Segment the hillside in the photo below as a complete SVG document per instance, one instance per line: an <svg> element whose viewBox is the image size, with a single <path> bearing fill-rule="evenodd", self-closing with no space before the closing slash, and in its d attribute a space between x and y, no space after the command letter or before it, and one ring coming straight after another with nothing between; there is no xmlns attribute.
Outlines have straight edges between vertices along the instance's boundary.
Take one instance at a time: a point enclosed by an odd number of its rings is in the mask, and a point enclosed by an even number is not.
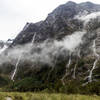
<svg viewBox="0 0 100 100"><path fill-rule="evenodd" d="M11 91L42 91L46 89L49 91L51 91L69 93L93 94L97 94L100 95L100 88L99 90L100 82L100 42L100 9L100 5L91 3L92 2L86 2L78 4L70 1L65 4L61 5L48 15L46 19L37 23L27 23L23 29L14 40L8 47L8 48L1 53L0 54L1 55L0 60L0 71L1 81L5 83L3 84L2 82L1 87L4 86L2 90Z"/></svg>

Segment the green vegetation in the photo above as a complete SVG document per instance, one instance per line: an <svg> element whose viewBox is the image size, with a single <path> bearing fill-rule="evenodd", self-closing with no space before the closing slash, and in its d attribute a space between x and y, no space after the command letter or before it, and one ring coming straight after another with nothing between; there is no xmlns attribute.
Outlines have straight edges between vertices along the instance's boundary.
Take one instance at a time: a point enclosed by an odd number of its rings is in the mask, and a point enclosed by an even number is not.
<svg viewBox="0 0 100 100"><path fill-rule="evenodd" d="M46 64L44 65L40 65L43 66L35 69L29 69L29 64L27 63L25 64L24 62L24 66L18 68L21 68L18 72L15 78L15 80L14 82L9 79L5 74L0 74L0 91L9 92L39 92L54 93L58 93L73 94L90 95L100 95L100 75L100 62L99 60L97 64L98 68L93 71L93 79L98 79L98 81L93 81L93 82L88 84L84 86L81 86L89 80L85 79L85 80L83 79L89 75L89 74L88 70L92 68L91 66L93 65L94 59L95 58L89 57L87 58L83 58L75 61L74 59L72 63L71 62L70 68L68 70L68 74L66 78L64 79L65 85L63 85L61 79L65 73L65 69L66 63L67 63L65 59L63 59L63 62L58 59L59 60L54 67L52 71L52 68ZM75 76L77 78L74 78L72 77L73 73L73 69L76 64L77 64ZM27 67L23 67L26 66L27 64ZM24 68L26 69L23 69ZM97 75L99 76L96 76Z"/></svg>
<svg viewBox="0 0 100 100"><path fill-rule="evenodd" d="M22 80L17 82L16 80L16 82L12 82L12 83L8 85L3 87L3 88L0 89L2 91L4 91L13 92L11 91L16 92L39 92L54 93L59 93L70 94L74 94L89 95L100 95L100 82L93 82L88 84L84 86L82 86L82 82L80 82L77 80L73 80L67 81L66 85L62 85L62 82L59 80L54 81L54 83L50 82L44 83L38 80L36 80L32 78L26 78Z"/></svg>
<svg viewBox="0 0 100 100"><path fill-rule="evenodd" d="M11 98L13 100L100 100L100 97L95 95L91 96L81 95L73 95L59 94L54 94L40 93L33 93L29 92L25 93L20 93L16 92L14 93L0 92L0 100L7 100L7 98Z"/></svg>

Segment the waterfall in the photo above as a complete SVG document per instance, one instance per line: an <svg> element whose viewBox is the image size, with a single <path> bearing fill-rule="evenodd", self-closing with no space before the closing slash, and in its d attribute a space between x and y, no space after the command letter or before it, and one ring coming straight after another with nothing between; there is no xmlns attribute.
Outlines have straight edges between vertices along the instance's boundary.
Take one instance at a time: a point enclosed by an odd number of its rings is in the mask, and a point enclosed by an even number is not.
<svg viewBox="0 0 100 100"><path fill-rule="evenodd" d="M11 80L15 81L14 80L14 78L16 74L19 63L21 59L21 56L23 55L20 55L16 63L14 72L13 73L11 77Z"/></svg>
<svg viewBox="0 0 100 100"><path fill-rule="evenodd" d="M15 69L11 77L11 81L12 79L14 82L14 78L16 74L18 66L22 56L22 52L20 56L19 56L15 66ZM35 37L36 37L36 33L35 33L32 40L31 44L31 48L34 43Z"/></svg>
<svg viewBox="0 0 100 100"><path fill-rule="evenodd" d="M76 75L76 70L78 62L78 58L82 58L81 57L80 51L81 53L80 48L77 52L77 55L78 57L73 70L73 75L72 76L75 80L76 76L75 73Z"/></svg>
<svg viewBox="0 0 100 100"><path fill-rule="evenodd" d="M78 53L79 54L77 54L80 59L81 57L80 51L81 52L79 48Z"/></svg>
<svg viewBox="0 0 100 100"><path fill-rule="evenodd" d="M96 40L94 40L93 43L93 49L94 55L98 58L99 58L99 54L97 54L96 49Z"/></svg>
<svg viewBox="0 0 100 100"><path fill-rule="evenodd" d="M54 63L52 67L51 68L50 72L48 74L47 80L49 80L51 74L54 69L57 62L57 57L59 56L56 56L54 60Z"/></svg>
<svg viewBox="0 0 100 100"><path fill-rule="evenodd" d="M77 62L74 67L74 69L73 76L72 76L75 80L76 76L75 73L76 75L76 72Z"/></svg>
<svg viewBox="0 0 100 100"><path fill-rule="evenodd" d="M91 81L92 83L92 78L93 70L94 70L99 59L99 54L97 54L96 49L96 42L95 44L96 40L94 40L93 43L93 51L94 55L96 58L96 60L94 62L92 69L91 68L88 78L90 83Z"/></svg>
<svg viewBox="0 0 100 100"><path fill-rule="evenodd" d="M69 59L67 66L66 64L66 70L65 74L62 78L61 80L63 84L64 86L65 84L64 79L66 78L68 74L67 70L70 66L71 62L71 53Z"/></svg>
<svg viewBox="0 0 100 100"><path fill-rule="evenodd" d="M35 40L36 34L36 32L35 32L32 39L31 43L31 47L33 45Z"/></svg>
<svg viewBox="0 0 100 100"><path fill-rule="evenodd" d="M94 62L92 69L91 68L90 73L88 77L90 83L91 81L92 83L92 74L94 69L95 69L98 59L97 58Z"/></svg>

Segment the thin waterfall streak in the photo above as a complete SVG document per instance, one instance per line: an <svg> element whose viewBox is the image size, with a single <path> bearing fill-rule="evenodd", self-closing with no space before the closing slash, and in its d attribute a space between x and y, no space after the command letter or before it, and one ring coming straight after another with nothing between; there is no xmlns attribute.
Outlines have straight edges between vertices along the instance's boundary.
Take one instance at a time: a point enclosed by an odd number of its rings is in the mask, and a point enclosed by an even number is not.
<svg viewBox="0 0 100 100"><path fill-rule="evenodd" d="M12 79L14 82L14 78L16 74L19 63L22 55L20 55L15 66L15 69L11 77L11 81Z"/></svg>
<svg viewBox="0 0 100 100"><path fill-rule="evenodd" d="M63 84L64 86L65 84L64 80L67 76L68 75L67 70L70 66L71 62L71 53L70 56L67 66L66 64L66 70L65 74L62 78L61 80Z"/></svg>
<svg viewBox="0 0 100 100"><path fill-rule="evenodd" d="M78 57L81 58L80 52L80 48L78 51Z"/></svg>
<svg viewBox="0 0 100 100"><path fill-rule="evenodd" d="M48 80L50 76L52 71L53 71L55 66L57 62L57 56L54 63L54 65L51 69L48 75L47 80Z"/></svg>
<svg viewBox="0 0 100 100"><path fill-rule="evenodd" d="M75 80L76 76L76 71L77 63L76 63L74 68L73 77Z"/></svg>
<svg viewBox="0 0 100 100"><path fill-rule="evenodd" d="M89 78L89 82L92 82L92 77L93 71L95 68L98 61L98 59L96 59L91 70L90 69L90 73L88 77Z"/></svg>
<svg viewBox="0 0 100 100"><path fill-rule="evenodd" d="M35 32L32 40L31 45L33 45L35 40L36 34L36 32Z"/></svg>
<svg viewBox="0 0 100 100"><path fill-rule="evenodd" d="M30 46L30 51L31 53L35 40L36 36L36 32L35 32L32 39Z"/></svg>
<svg viewBox="0 0 100 100"><path fill-rule="evenodd" d="M99 55L96 51L96 40L93 41L93 45L92 48L93 46L93 51L94 55L96 58L96 60L94 62L92 69L91 68L88 78L90 83L91 81L92 83L92 75L97 63L99 59Z"/></svg>
<svg viewBox="0 0 100 100"><path fill-rule="evenodd" d="M69 64L65 67L69 68L71 63L71 56L68 63Z"/></svg>

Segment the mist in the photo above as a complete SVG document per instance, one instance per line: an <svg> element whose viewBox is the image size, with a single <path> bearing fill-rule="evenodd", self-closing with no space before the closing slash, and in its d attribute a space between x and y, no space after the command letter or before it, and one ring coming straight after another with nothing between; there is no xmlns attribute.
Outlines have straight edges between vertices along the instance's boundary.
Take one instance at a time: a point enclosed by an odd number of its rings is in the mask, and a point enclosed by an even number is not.
<svg viewBox="0 0 100 100"><path fill-rule="evenodd" d="M77 56L79 56L79 54L77 52L81 51L78 49L80 49L80 45L84 44L84 43L83 39L85 34L88 34L86 29L83 26L83 29L79 31L74 32L71 34L66 36L61 40L60 41L56 40L49 41L47 40L43 42L38 44L33 41L30 43L23 45L19 45L15 46L12 48L11 49L6 47L6 48L0 51L0 56L1 54L0 61L1 66L4 63L8 62L14 65L15 65L18 60L18 59L21 54L21 60L19 61L28 61L32 62L33 66L37 63L48 64L49 66L53 66L55 63L55 59L60 56L62 56L66 58L66 62L67 60L67 59L71 52L72 53L76 53ZM84 26L86 26L91 19L95 19L99 17L100 16L100 12L96 12L98 13L85 14L81 16L79 15L75 16L75 18L84 22Z"/></svg>
<svg viewBox="0 0 100 100"><path fill-rule="evenodd" d="M84 13L76 15L75 18L76 19L80 20L84 22L84 26L86 26L86 24L87 24L93 19L94 19L98 18L100 22L100 12L95 12L88 14L88 12L86 10Z"/></svg>
<svg viewBox="0 0 100 100"><path fill-rule="evenodd" d="M0 52L1 57L0 58L0 64L2 64L6 62L9 62L13 64L14 65L15 65L17 60L18 60L18 59L21 54L21 61L23 61L27 60L32 62L34 67L34 63L38 62L52 66L54 65L55 58L59 56L59 55L63 55L63 57L68 57L70 53L77 52L78 48L80 48L80 45L84 44L83 38L85 34L88 34L86 29L83 28L82 30L78 31L75 32L71 34L66 36L61 40L60 41L56 40L52 40L51 42L47 40L42 43L38 44L37 44L32 41L32 43L30 43L23 45L18 45L10 49L2 50ZM79 20L83 21L85 26L87 26L85 25L89 23L88 22L92 19L98 18L100 16L100 12L96 12L98 13L85 14L81 16L79 15L75 16L75 18L77 18ZM78 56L77 53L76 55Z"/></svg>
<svg viewBox="0 0 100 100"><path fill-rule="evenodd" d="M77 31L79 32L75 32L71 35L65 36L61 41L55 40L54 40L50 42L47 41L47 40L42 43L38 44L33 43L33 44L31 43L23 45L24 46L19 45L14 47L10 49L8 49L4 51L2 51L0 59L0 64L2 64L6 62L9 62L13 64L14 66L15 64L21 54L21 61L25 61L26 60L31 61L34 65L34 63L39 62L45 64L49 64L47 65L53 66L55 58L56 57L63 55L64 57L68 57L69 56L69 52L74 52L76 48L77 49L80 45L81 43L82 45L82 38L86 32L84 31Z"/></svg>

